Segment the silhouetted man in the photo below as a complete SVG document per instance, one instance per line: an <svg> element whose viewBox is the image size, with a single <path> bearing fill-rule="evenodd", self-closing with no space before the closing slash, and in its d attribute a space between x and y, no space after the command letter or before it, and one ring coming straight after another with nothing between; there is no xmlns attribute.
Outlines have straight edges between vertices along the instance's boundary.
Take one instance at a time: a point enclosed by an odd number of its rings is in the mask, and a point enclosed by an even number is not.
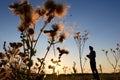
<svg viewBox="0 0 120 80"><path fill-rule="evenodd" d="M94 51L92 46L89 46L90 53L88 53L90 54L86 56L90 59L90 65L93 75L96 80L100 80L97 69L96 68L96 63L95 59L96 55L96 52Z"/></svg>

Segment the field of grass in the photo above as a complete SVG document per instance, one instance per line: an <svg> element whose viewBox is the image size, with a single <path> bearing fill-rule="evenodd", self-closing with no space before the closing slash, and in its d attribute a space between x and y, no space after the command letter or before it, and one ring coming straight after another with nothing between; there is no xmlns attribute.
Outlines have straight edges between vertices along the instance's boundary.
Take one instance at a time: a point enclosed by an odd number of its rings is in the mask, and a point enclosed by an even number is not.
<svg viewBox="0 0 120 80"><path fill-rule="evenodd" d="M85 75L79 74L65 74L67 75L63 74L59 75L52 74L48 74L48 76L47 74L45 80L82 80L82 76L84 76L84 80L92 80L92 76L93 78L92 74L83 74ZM104 74L100 74L101 80L115 80L113 79L114 77L115 76L111 73L112 74L105 73ZM120 80L120 74L116 74L118 75L118 80Z"/></svg>

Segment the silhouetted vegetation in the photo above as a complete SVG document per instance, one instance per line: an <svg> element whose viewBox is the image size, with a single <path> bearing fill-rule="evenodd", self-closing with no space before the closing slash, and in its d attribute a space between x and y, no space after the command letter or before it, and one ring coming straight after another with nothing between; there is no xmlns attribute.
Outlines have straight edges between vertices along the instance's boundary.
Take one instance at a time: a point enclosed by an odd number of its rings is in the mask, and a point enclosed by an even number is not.
<svg viewBox="0 0 120 80"><path fill-rule="evenodd" d="M119 65L120 55L120 44L118 42L115 49L111 48L110 50L106 50L104 49L102 50L105 54L108 61L111 66L112 66L114 75L114 80L118 80L118 76L117 73L119 73L118 69ZM110 59L115 58L114 59L114 61ZM111 57L112 54L112 58Z"/></svg>
<svg viewBox="0 0 120 80"><path fill-rule="evenodd" d="M56 3L55 0L47 0L41 5L34 8L33 7L29 0L20 0L17 2L15 2L8 6L15 16L19 16L20 18L20 23L17 28L20 34L21 35L17 37L20 38L20 41L16 42L15 41L11 42L6 42L6 40L3 44L3 50L0 54L0 80L92 80L93 78L92 74L86 73L84 72L87 59L87 57L83 58L83 53L86 41L88 40L88 36L89 34L87 30L85 30L83 35L81 32L75 32L74 37L74 39L77 45L79 52L78 51L79 57L79 61L81 73L78 73L78 71L76 67L77 63L73 61L73 65L70 69L68 66L62 65L63 66L62 71L63 69L64 74L59 74L59 71L56 71L57 67L61 66L62 61L62 57L65 55L69 55L69 50L65 48L62 48L60 45L64 43L64 42L68 36L68 34L66 30L65 29L66 27L62 18L66 15L68 10L69 6L64 4ZM119 62L120 56L120 44L117 44L117 46L115 50L114 49L110 49L110 51L106 50L102 50L105 54L108 61L114 70L113 73L108 74L103 73L103 70L101 65L99 65L100 71L100 76L101 80L119 80L120 78L120 66ZM45 46L45 51L43 57L40 57L42 56L36 58L36 63L33 58L36 54L38 50L37 51L37 46L43 46L41 45L37 45L40 40L42 41L41 39L41 35L46 36L47 40L46 43L48 43L46 48ZM45 62L48 55L51 50L53 50L53 53L55 57L50 60L52 64L46 63ZM36 26L37 22L41 22L42 24L38 27L41 29L37 30L36 29ZM45 70L46 70L46 65L48 65L47 68L51 70L51 74L47 74ZM112 54L112 57L116 60L112 62L111 63L111 58L110 60L109 54ZM72 69L72 72L69 74L66 72ZM58 22L53 20L58 19ZM39 34L36 34L36 31L39 31L37 33ZM90 55L86 56L90 58Z"/></svg>
<svg viewBox="0 0 120 80"><path fill-rule="evenodd" d="M0 79L5 80L34 80L44 80L45 73L44 68L45 70L45 61L49 51L50 51L50 49L53 45L54 50L56 49L55 44L62 43L63 43L66 38L67 37L65 32L63 31L64 29L64 23L62 22L57 22L52 24L52 29L48 30L45 30L46 27L54 18L58 18L59 19L66 15L68 7L67 5L59 4L52 0L48 0L42 5L44 6L38 6L38 7L34 9L30 3L26 0L24 1L20 0L22 1L15 2L9 6L9 9L12 10L15 15L20 17L20 23L18 27L20 34L21 41L19 42L10 42L8 46L5 44L8 42L4 42L3 48L4 50L4 52L0 52ZM34 63L36 64L34 66L33 56L35 56L36 52L37 52L36 47L37 44L42 34L42 33L47 34L49 38L48 40L48 44L49 44L46 50L45 54L43 58L37 58L38 62ZM57 62L52 60L51 60L54 64L58 64L58 62L61 62L61 58L63 54L67 54L70 53L66 50L59 47L57 47L58 52L60 53ZM39 30L38 35L34 34L36 33L36 23L39 21L43 22L43 27ZM54 71L54 67L53 66L49 66L49 68L53 68ZM33 71L34 70L36 71Z"/></svg>

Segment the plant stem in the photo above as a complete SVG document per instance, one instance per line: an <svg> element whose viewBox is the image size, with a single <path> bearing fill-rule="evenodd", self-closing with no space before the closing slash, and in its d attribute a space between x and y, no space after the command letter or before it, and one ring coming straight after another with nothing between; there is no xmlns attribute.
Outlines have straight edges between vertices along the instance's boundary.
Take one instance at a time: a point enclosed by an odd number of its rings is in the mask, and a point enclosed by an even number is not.
<svg viewBox="0 0 120 80"><path fill-rule="evenodd" d="M33 49L35 49L37 43L39 38L40 38L41 35L43 31L47 24L46 22L43 27L41 29L39 33L35 43Z"/></svg>
<svg viewBox="0 0 120 80"><path fill-rule="evenodd" d="M44 64L44 62L47 56L50 49L53 44L53 41L52 41L47 49L47 51L43 59L39 68L38 73L42 72L40 71L41 69Z"/></svg>

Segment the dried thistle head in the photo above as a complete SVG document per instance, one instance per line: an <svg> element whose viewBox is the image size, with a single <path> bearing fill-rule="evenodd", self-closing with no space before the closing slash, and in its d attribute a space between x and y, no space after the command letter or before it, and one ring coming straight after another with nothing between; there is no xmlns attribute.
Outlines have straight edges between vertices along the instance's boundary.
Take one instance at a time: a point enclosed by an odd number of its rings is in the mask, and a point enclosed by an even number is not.
<svg viewBox="0 0 120 80"><path fill-rule="evenodd" d="M27 57L28 55L22 52L21 51L18 55L22 57Z"/></svg>
<svg viewBox="0 0 120 80"><path fill-rule="evenodd" d="M34 10L32 14L31 15L31 19L32 17L30 25L34 25L33 24L35 25L39 19L40 17L39 13L35 11Z"/></svg>
<svg viewBox="0 0 120 80"><path fill-rule="evenodd" d="M0 59L4 59L5 55L1 52L0 53Z"/></svg>
<svg viewBox="0 0 120 80"><path fill-rule="evenodd" d="M32 7L28 2L29 1L24 0L26 1L22 1L16 2L9 6L10 9L13 10L14 14L20 16L20 24L18 28L19 31L23 32L24 31L30 26L36 23L36 20L38 20L38 17L37 13L35 14ZM34 17L33 15L34 13Z"/></svg>
<svg viewBox="0 0 120 80"><path fill-rule="evenodd" d="M44 30L44 33L47 34L48 34L48 36L51 40L55 40L56 35L57 37L57 32L53 30Z"/></svg>
<svg viewBox="0 0 120 80"><path fill-rule="evenodd" d="M106 55L108 54L108 51L105 51Z"/></svg>
<svg viewBox="0 0 120 80"><path fill-rule="evenodd" d="M55 0L48 0L44 3L44 7L46 11L46 17L47 15L50 21L49 15L50 16L54 16L53 11L54 13L56 5L54 1Z"/></svg>
<svg viewBox="0 0 120 80"><path fill-rule="evenodd" d="M45 18L46 17L46 13L45 9L40 6L36 6L38 7L36 9L32 11L31 18L32 16L32 21L31 25L33 24L37 24L35 23L41 18L39 17Z"/></svg>
<svg viewBox="0 0 120 80"><path fill-rule="evenodd" d="M41 15L44 19L44 17L48 17L46 15L46 10L44 8L40 7L39 6L36 10L40 13L38 14Z"/></svg>
<svg viewBox="0 0 120 80"><path fill-rule="evenodd" d="M18 8L19 4L18 2L14 2L11 6L10 4L8 8L11 10L16 10L14 9Z"/></svg>
<svg viewBox="0 0 120 80"><path fill-rule="evenodd" d="M28 12L31 12L32 8L30 4L29 5L28 1L23 1L25 2L16 2L9 6L10 11L11 10L14 10L14 14L16 15L20 15L24 14Z"/></svg>
<svg viewBox="0 0 120 80"><path fill-rule="evenodd" d="M118 43L117 42L117 46L120 47L120 44Z"/></svg>
<svg viewBox="0 0 120 80"><path fill-rule="evenodd" d="M88 38L89 32L87 31L89 30L85 30L84 33L84 38L82 39L87 40Z"/></svg>
<svg viewBox="0 0 120 80"><path fill-rule="evenodd" d="M50 69L54 69L55 67L51 65L49 65L48 68Z"/></svg>
<svg viewBox="0 0 120 80"><path fill-rule="evenodd" d="M74 39L79 39L81 37L81 33L80 32L76 32L74 36Z"/></svg>
<svg viewBox="0 0 120 80"><path fill-rule="evenodd" d="M18 27L18 29L21 33L22 32L26 30L26 27L22 24L21 23Z"/></svg>
<svg viewBox="0 0 120 80"><path fill-rule="evenodd" d="M40 13L38 14L44 18L45 16L46 18L46 11L43 7L39 6L37 6L37 8L35 10L36 13Z"/></svg>
<svg viewBox="0 0 120 80"><path fill-rule="evenodd" d="M60 43L64 42L65 38L66 38L66 34L65 33L61 33L63 34L60 34L59 38L59 42L62 42Z"/></svg>
<svg viewBox="0 0 120 80"><path fill-rule="evenodd" d="M57 17L60 18L66 15L68 8L68 6L61 4L56 4L54 0L47 0L47 3L46 1L44 5L45 9L46 11L47 9L47 14L48 16L52 14Z"/></svg>
<svg viewBox="0 0 120 80"><path fill-rule="evenodd" d="M83 31L85 32L85 33L86 38L89 34L88 30Z"/></svg>
<svg viewBox="0 0 120 80"><path fill-rule="evenodd" d="M62 4L57 4L55 10L54 14L55 14L56 17L60 18L66 15L67 14L68 6L66 6Z"/></svg>
<svg viewBox="0 0 120 80"><path fill-rule="evenodd" d="M15 42L11 43L10 41L9 45L11 45L9 46L13 48L17 46L17 44Z"/></svg>
<svg viewBox="0 0 120 80"><path fill-rule="evenodd" d="M106 57L109 51L104 49L101 50L106 54Z"/></svg>
<svg viewBox="0 0 120 80"><path fill-rule="evenodd" d="M60 47L57 47L57 49L59 52L60 53L58 58L60 59L63 54L69 54L69 51L65 49L60 49Z"/></svg>
<svg viewBox="0 0 120 80"><path fill-rule="evenodd" d="M53 30L56 31L62 31L64 28L64 24L59 22L58 23L54 23L52 26Z"/></svg>
<svg viewBox="0 0 120 80"><path fill-rule="evenodd" d="M61 61L59 60L54 60L52 57L51 61L53 64L57 64Z"/></svg>
<svg viewBox="0 0 120 80"><path fill-rule="evenodd" d="M30 35L34 35L34 33L35 33L33 28L30 28L27 30L29 36Z"/></svg>
<svg viewBox="0 0 120 80"><path fill-rule="evenodd" d="M21 42L17 42L18 47L22 47L23 45Z"/></svg>
<svg viewBox="0 0 120 80"><path fill-rule="evenodd" d="M44 4L45 9L49 11L55 8L56 6L55 2L53 1L55 0L47 0Z"/></svg>

